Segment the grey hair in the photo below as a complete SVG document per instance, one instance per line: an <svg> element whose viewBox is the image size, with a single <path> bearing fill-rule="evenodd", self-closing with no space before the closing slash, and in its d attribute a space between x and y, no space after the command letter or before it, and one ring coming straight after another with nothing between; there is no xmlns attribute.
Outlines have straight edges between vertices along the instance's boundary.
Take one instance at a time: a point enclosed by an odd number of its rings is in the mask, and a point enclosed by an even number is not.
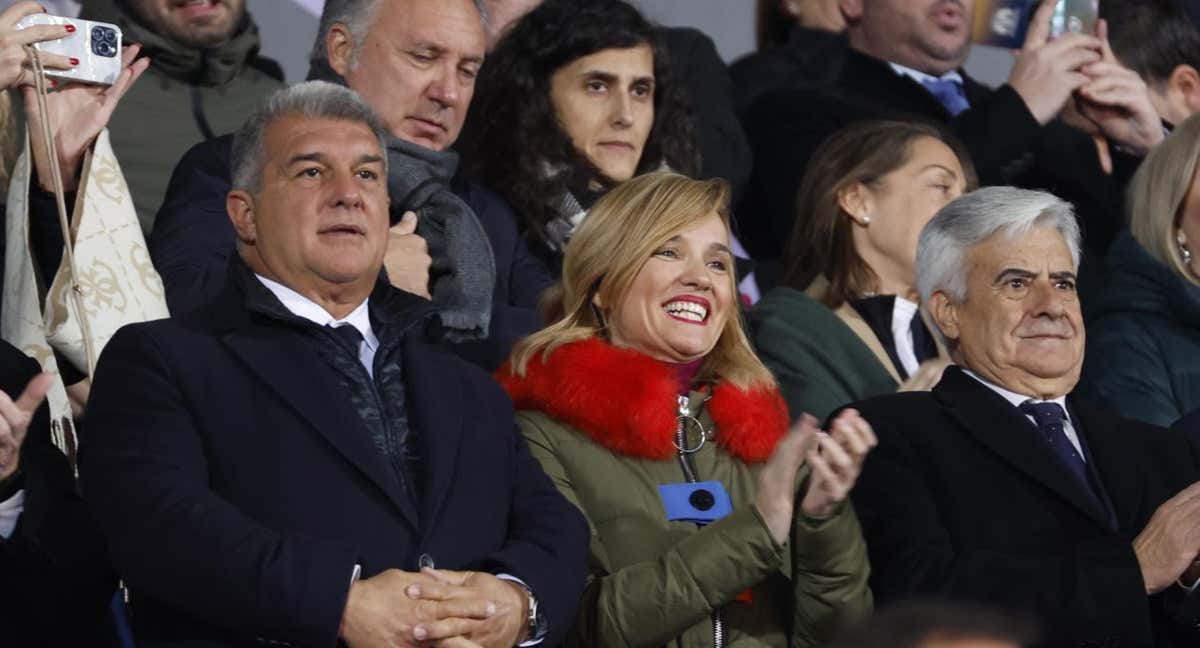
<svg viewBox="0 0 1200 648"><path fill-rule="evenodd" d="M290 116L351 121L366 125L378 139L381 151L385 152L383 161L386 174L388 132L383 122L363 99L349 88L323 81L308 81L276 91L251 115L234 136L232 147L232 175L233 187L255 194L261 189L264 164L264 138L267 127L276 120Z"/></svg>
<svg viewBox="0 0 1200 648"><path fill-rule="evenodd" d="M967 256L970 249L999 234L1010 238L1023 234L1036 226L1054 228L1064 237L1076 270L1080 262L1081 233L1071 205L1050 193L1007 187L987 187L962 196L943 207L923 229L918 240L916 260L917 286L922 302L927 304L934 291L942 290L955 302L961 303L966 297Z"/></svg>
<svg viewBox="0 0 1200 648"><path fill-rule="evenodd" d="M351 62L356 61L366 38L370 26L378 12L382 0L326 0L320 19L316 38L311 54L311 60L328 60L328 53L326 45L328 34L335 24L342 24L346 26L353 40ZM480 16L486 33L489 22L489 14L484 0L472 0Z"/></svg>

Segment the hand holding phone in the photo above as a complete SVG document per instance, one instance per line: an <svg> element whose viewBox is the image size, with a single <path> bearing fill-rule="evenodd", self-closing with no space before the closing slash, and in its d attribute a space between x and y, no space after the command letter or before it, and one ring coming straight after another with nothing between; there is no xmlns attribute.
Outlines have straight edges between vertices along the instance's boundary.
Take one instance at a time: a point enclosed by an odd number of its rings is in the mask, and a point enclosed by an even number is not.
<svg viewBox="0 0 1200 648"><path fill-rule="evenodd" d="M50 53L68 59L72 65L67 69L47 70L47 76L61 78L66 80L99 85L113 85L122 71L121 57L122 35L120 28L113 24L53 16L43 13L34 13L21 18L15 25L20 29L30 29L52 25L63 25L68 34L55 40L33 43L42 59Z"/></svg>
<svg viewBox="0 0 1200 648"><path fill-rule="evenodd" d="M31 63L23 46L57 40L66 36L70 33L66 24L39 24L23 29L17 25L21 20L44 12L37 2L26 1L14 4L0 13L0 91L33 82ZM70 70L73 66L68 56L48 52L40 56L44 68L48 70Z"/></svg>

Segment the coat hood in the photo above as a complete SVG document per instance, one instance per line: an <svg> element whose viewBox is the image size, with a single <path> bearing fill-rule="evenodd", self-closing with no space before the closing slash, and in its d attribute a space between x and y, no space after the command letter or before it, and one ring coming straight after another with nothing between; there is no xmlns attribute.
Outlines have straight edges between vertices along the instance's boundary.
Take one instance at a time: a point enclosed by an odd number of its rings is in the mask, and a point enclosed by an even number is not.
<svg viewBox="0 0 1200 648"><path fill-rule="evenodd" d="M85 2L80 18L117 24L123 32L123 43L141 43L145 55L150 56L152 68L175 80L195 85L212 86L222 85L237 76L257 55L260 45L258 30L247 9L235 34L228 42L214 49L196 49L187 47L156 33L136 19L125 3L120 0L91 0Z"/></svg>
<svg viewBox="0 0 1200 648"><path fill-rule="evenodd" d="M507 362L497 373L498 380L511 397L517 410L537 410L580 430L605 447L619 454L657 460L667 459L674 455L678 388L676 374L670 366L634 350L615 347L600 339L593 338L560 346L546 357L540 354L529 362L524 376L515 376ZM725 383L717 383L706 406L718 432L714 441L734 456L750 464L767 460L788 427L788 410L778 390L774 387L743 390Z"/></svg>
<svg viewBox="0 0 1200 648"><path fill-rule="evenodd" d="M1139 313L1156 315L1180 322L1190 327L1200 328L1200 287L1191 283L1151 256L1128 231L1122 231L1115 239L1107 257L1103 291L1099 291L1091 312L1093 319L1113 314Z"/></svg>

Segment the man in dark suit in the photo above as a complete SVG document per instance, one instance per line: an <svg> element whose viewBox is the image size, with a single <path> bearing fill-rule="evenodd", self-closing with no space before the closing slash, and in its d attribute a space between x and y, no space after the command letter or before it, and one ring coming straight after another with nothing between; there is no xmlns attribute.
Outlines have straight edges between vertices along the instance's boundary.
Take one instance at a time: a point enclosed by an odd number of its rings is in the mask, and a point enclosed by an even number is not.
<svg viewBox="0 0 1200 648"><path fill-rule="evenodd" d="M888 395L854 405L879 435L879 445L868 459L853 496L870 552L873 592L882 607L907 598L935 595L971 600L1036 613L1051 631L1051 646L1195 646L1200 639L1200 597L1191 593L1200 578L1200 448L1181 435L1092 410L1070 398L1083 361L1084 331L1075 284L1079 255L1079 231L1069 205L1047 193L995 186L970 193L942 209L921 233L917 257L918 287L923 300L958 366L949 368L931 392Z"/></svg>
<svg viewBox="0 0 1200 648"><path fill-rule="evenodd" d="M1162 128L1144 87L1137 75L1121 67L1101 39L1080 33L1049 38L1054 0L1044 1L1032 21L1024 48L1019 51L1007 83L994 90L977 83L961 70L968 53L974 3L955 0L842 0L850 46L837 79L824 86L780 92L764 97L751 108L743 121L754 153L754 170L747 196L739 209L741 238L755 258L777 259L795 220L795 199L800 180L815 149L830 135L851 122L882 118L917 118L948 126L966 145L982 185L1016 185L1048 190L1075 203L1088 228L1088 244L1100 252L1123 221L1121 213L1123 182L1142 155L1163 138ZM1080 107L1088 118L1078 118L1078 110L1069 111L1074 123L1095 132L1096 140L1056 119L1067 105ZM1112 159L1116 181L1104 173L1098 149Z"/></svg>
<svg viewBox="0 0 1200 648"><path fill-rule="evenodd" d="M110 340L100 359L89 406L89 433L80 451L83 488L109 542L114 562L131 590L134 623L144 645L187 640L217 646L259 643L314 646L411 645L449 639L448 645L512 646L523 641L555 643L570 624L583 584L588 531L579 513L557 493L519 437L509 401L486 374L424 342L429 302L392 287L380 274L388 239L386 129L356 93L335 84L311 82L280 91L248 121L233 142L233 189L226 204L239 241L224 291L211 304L184 316L124 328Z"/></svg>

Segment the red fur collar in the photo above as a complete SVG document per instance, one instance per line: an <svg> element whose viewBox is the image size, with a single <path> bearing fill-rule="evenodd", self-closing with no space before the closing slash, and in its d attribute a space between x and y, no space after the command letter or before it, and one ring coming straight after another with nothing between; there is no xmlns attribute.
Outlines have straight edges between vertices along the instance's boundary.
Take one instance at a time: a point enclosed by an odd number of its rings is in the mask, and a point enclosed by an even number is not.
<svg viewBox="0 0 1200 648"><path fill-rule="evenodd" d="M541 411L590 435L595 441L620 454L652 459L667 459L676 452L673 442L676 428L677 380L670 367L634 350L615 347L596 338L560 346L544 361L540 355L531 360L523 377L513 375L507 363L496 374L518 409ZM777 389L744 390L722 383L715 387L707 408L717 428L716 442L737 458L749 463L765 461L788 427L787 407Z"/></svg>

